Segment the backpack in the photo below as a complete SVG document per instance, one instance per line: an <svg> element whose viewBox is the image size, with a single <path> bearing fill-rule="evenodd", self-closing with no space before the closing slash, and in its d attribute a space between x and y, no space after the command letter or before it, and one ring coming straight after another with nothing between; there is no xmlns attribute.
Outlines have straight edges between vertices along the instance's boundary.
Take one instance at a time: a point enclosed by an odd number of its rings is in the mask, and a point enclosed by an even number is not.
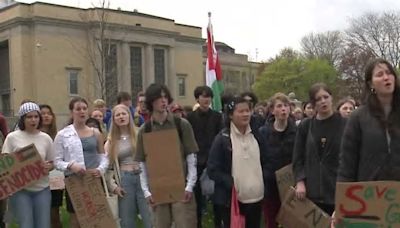
<svg viewBox="0 0 400 228"><path fill-rule="evenodd" d="M174 116L174 121L178 134L179 138L181 143L183 143L183 133L181 125L181 118ZM152 132L152 125L150 121L147 121L144 125L144 131L145 133L149 133Z"/></svg>

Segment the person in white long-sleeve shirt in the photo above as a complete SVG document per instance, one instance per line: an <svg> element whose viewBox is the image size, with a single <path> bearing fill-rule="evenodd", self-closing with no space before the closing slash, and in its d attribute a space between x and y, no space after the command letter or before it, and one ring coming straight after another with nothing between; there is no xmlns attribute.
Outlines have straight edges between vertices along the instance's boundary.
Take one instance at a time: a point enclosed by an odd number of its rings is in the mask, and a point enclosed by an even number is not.
<svg viewBox="0 0 400 228"><path fill-rule="evenodd" d="M66 177L73 175L90 174L99 179L103 173L104 174L110 162L104 152L104 146L103 136L97 129L88 127L85 123L88 117L88 103L84 98L76 97L70 101L69 108L71 112L72 123L61 130L57 134L54 141L55 149L55 165L58 170L63 171ZM70 227L75 228L80 227L77 218L77 217L67 190L66 195L67 212L68 211L70 215Z"/></svg>
<svg viewBox="0 0 400 228"><path fill-rule="evenodd" d="M142 170L140 178L144 195L154 210L154 225L158 228L170 228L173 221L176 227L197 227L196 204L193 195L193 189L197 180L196 155L198 148L191 125L187 120L175 117L167 111L167 107L172 101L170 93L168 89L165 85L157 84L152 84L147 89L145 93L146 99L146 107L151 112L151 116L149 122L145 123L139 131L137 142L137 151L134 159L140 163ZM158 204L153 198L148 183L148 178L145 165L146 157L146 152L144 149L143 135L150 131L157 131L171 129L177 129L180 140L180 151L182 154L182 161L185 167L184 172L186 175L186 185L184 191L184 200L173 203Z"/></svg>

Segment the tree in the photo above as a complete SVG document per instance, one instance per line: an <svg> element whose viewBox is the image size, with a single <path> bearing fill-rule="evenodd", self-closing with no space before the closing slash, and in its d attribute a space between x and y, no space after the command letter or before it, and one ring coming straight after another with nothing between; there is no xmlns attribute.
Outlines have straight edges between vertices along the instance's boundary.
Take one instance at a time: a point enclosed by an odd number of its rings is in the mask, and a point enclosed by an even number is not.
<svg viewBox="0 0 400 228"><path fill-rule="evenodd" d="M373 13L367 13L357 18L350 19L350 27L346 32L346 38L347 42L352 44L365 51L370 52L375 56L383 58L387 60L397 68L399 67L400 61L400 11L395 12Z"/></svg>
<svg viewBox="0 0 400 228"><path fill-rule="evenodd" d="M341 53L343 41L342 37L342 33L339 31L330 31L322 33L311 33L303 37L300 42L304 57L312 59L314 58L327 60L331 65L336 67L339 61Z"/></svg>
<svg viewBox="0 0 400 228"><path fill-rule="evenodd" d="M341 57L340 58L340 62L338 68L340 75L341 82L340 83L340 89L339 93L341 97L350 96L360 101L364 85L364 70L366 65L375 55L369 50L365 50L360 48L356 45L350 42L345 48Z"/></svg>
<svg viewBox="0 0 400 228"><path fill-rule="evenodd" d="M257 79L253 87L254 91L260 99L267 99L277 92L282 92L287 94L293 91L300 100L308 100L308 90L311 86L313 84L317 82L325 82L334 92L337 89L335 83L337 80L337 72L326 60L316 59L306 59L302 57L291 58L281 56L277 56L276 60L272 61L261 75Z"/></svg>
<svg viewBox="0 0 400 228"><path fill-rule="evenodd" d="M109 0L99 0L98 7L92 4L92 8L82 11L79 15L82 22L86 37L86 43L80 43L72 41L74 39L69 39L71 46L81 55L84 60L88 62L94 73L94 79L93 84L96 89L96 93L110 105L115 103L118 91L117 72L117 46L112 40L109 35L110 28L109 17L109 8L110 4ZM67 39L70 37L66 34Z"/></svg>

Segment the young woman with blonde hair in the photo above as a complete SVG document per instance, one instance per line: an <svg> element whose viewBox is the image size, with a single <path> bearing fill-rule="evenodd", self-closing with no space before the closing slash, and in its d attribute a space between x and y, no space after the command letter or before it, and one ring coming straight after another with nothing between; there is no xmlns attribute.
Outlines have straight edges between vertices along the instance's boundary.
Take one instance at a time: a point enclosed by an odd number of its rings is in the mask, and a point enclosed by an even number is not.
<svg viewBox="0 0 400 228"><path fill-rule="evenodd" d="M107 175L109 176L107 185L111 192L119 195L119 214L121 221L120 223L122 228L129 227L129 228L136 227L135 217L138 208L143 221L144 227L148 228L152 227L150 216L150 211L140 184L140 171L139 164L133 160L136 152L136 133L134 123L128 107L122 104L115 106L112 111L112 115L110 132L105 147L107 153L110 161L110 167L112 170L112 175Z"/></svg>

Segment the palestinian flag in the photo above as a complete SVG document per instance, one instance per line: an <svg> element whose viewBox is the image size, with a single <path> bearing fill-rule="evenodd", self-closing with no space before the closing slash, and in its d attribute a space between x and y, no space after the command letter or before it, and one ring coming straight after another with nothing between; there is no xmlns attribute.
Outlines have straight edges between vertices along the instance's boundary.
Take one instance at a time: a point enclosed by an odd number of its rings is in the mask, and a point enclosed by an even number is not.
<svg viewBox="0 0 400 228"><path fill-rule="evenodd" d="M212 88L213 92L212 109L217 111L221 111L222 107L221 100L221 95L223 91L222 76L222 72L219 60L217 51L215 47L213 35L213 31L211 21L211 13L209 13L209 22L207 30L207 50L206 75L206 85Z"/></svg>

